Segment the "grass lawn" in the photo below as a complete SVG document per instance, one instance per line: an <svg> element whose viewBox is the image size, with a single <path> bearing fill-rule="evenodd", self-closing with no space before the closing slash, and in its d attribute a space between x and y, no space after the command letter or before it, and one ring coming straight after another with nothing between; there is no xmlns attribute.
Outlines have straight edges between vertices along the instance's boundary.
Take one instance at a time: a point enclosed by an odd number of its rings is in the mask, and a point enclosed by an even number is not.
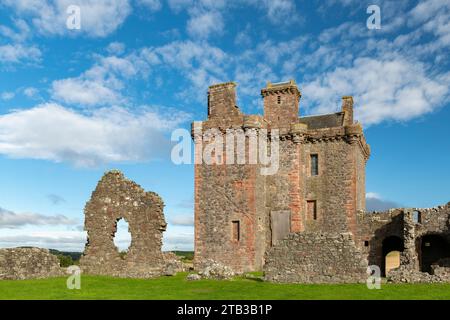
<svg viewBox="0 0 450 320"><path fill-rule="evenodd" d="M263 299L450 299L450 284L382 284L381 290L369 290L364 284L328 285L273 284L254 279L237 278L231 281L215 281L211 280L185 281L186 273L181 273L173 277L163 277L155 279L124 279L99 276L81 276L81 290L67 290L66 285L66 278L57 278L40 280L0 281L0 299L248 299L252 300Z"/></svg>

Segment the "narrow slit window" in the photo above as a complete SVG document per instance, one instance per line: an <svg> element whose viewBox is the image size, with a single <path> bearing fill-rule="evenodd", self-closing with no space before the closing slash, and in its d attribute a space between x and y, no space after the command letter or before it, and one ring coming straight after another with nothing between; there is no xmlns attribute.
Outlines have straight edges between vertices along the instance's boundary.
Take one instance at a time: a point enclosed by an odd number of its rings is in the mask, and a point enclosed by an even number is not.
<svg viewBox="0 0 450 320"><path fill-rule="evenodd" d="M316 154L311 154L311 175L313 176L317 176L319 174L319 170L318 155Z"/></svg>
<svg viewBox="0 0 450 320"><path fill-rule="evenodd" d="M309 200L311 201L307 201L307 205L308 217L313 220L317 220L317 201L315 200Z"/></svg>
<svg viewBox="0 0 450 320"><path fill-rule="evenodd" d="M413 219L414 223L421 223L421 213L418 211L414 211L413 214Z"/></svg>
<svg viewBox="0 0 450 320"><path fill-rule="evenodd" d="M281 104L281 96L277 96L277 103L280 104Z"/></svg>
<svg viewBox="0 0 450 320"><path fill-rule="evenodd" d="M232 237L233 241L234 241L238 242L240 239L240 222L238 221L232 221Z"/></svg>

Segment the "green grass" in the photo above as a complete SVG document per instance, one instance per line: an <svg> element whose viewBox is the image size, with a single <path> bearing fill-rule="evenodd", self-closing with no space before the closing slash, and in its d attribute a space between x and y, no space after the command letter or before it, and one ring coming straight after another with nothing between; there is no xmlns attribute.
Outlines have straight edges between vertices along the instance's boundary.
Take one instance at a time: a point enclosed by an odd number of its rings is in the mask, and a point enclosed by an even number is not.
<svg viewBox="0 0 450 320"><path fill-rule="evenodd" d="M383 284L381 290L370 290L363 284L331 285L314 285L278 284L263 282L258 279L251 279L237 278L231 281L215 281L211 280L191 281L185 281L186 272L173 277L163 277L155 279L125 279L95 276L82 276L80 290L67 290L66 285L66 278L57 278L40 280L0 281L0 299L226 299L247 299L251 300L266 299L450 299L450 284Z"/></svg>

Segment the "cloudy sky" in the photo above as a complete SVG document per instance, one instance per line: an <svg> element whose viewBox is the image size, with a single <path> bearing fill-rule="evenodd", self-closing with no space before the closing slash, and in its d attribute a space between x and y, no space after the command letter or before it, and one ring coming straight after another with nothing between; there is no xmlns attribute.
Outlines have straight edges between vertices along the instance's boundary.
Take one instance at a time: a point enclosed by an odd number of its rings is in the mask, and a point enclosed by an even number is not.
<svg viewBox="0 0 450 320"><path fill-rule="evenodd" d="M84 205L102 174L109 169L119 169L146 189L159 193L166 202L165 213L169 226L164 239L164 249L193 249L193 167L188 165L176 166L170 160L170 133L177 128L189 128L191 120L203 120L206 116L206 91L210 84L232 80L238 82L239 106L247 113L262 113L260 90L269 81L296 80L302 92L301 115L333 112L339 109L342 95L354 95L356 118L366 127L366 137L372 148L372 155L367 168L368 204L374 209L396 206L428 207L450 202L450 125L450 60L450 2L439 0L408 1L404 0L302 0L198 0L0 0L0 247L31 245L67 250L82 251L86 235L82 230ZM368 5L377 4L381 10L381 29L367 29ZM72 4L80 7L81 29L69 29L66 22L73 11L66 11ZM127 240L122 228L117 240L122 244Z"/></svg>

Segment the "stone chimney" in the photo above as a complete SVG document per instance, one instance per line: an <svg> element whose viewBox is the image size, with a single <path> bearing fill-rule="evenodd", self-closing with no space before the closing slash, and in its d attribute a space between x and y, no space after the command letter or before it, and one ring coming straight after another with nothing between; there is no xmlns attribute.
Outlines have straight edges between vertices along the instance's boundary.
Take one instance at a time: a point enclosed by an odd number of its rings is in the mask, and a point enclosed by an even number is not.
<svg viewBox="0 0 450 320"><path fill-rule="evenodd" d="M210 86L208 92L208 118L213 118L222 117L227 118L231 116L240 115L240 111L236 104L236 83L232 82L223 83Z"/></svg>
<svg viewBox="0 0 450 320"><path fill-rule="evenodd" d="M344 121L343 125L345 126L352 125L354 121L353 114L353 97L351 96L343 96L342 99L342 112L344 112Z"/></svg>

